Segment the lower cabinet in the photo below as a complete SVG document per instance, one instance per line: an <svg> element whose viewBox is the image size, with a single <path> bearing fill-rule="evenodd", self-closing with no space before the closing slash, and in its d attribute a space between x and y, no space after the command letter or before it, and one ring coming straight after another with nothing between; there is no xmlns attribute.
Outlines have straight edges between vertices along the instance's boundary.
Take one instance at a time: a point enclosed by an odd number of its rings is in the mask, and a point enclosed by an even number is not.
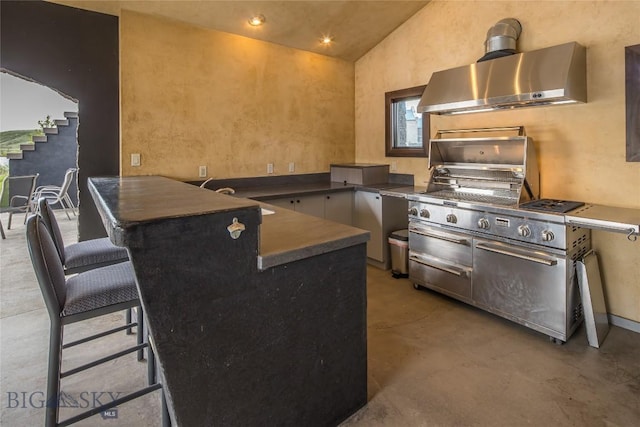
<svg viewBox="0 0 640 427"><path fill-rule="evenodd" d="M382 242L383 237L382 228L382 198L381 194L362 191L355 191L354 226L370 231L370 239L367 243L367 256L380 262L384 262L384 250Z"/></svg>
<svg viewBox="0 0 640 427"><path fill-rule="evenodd" d="M370 231L370 239L367 244L367 255L374 263L383 268L389 268L390 259L389 254L388 236L394 231L408 228L407 199L383 196L378 193L365 191L341 191L322 194L266 200L269 204L337 222Z"/></svg>
<svg viewBox="0 0 640 427"><path fill-rule="evenodd" d="M268 203L284 208L290 209L301 213L319 217L324 217L324 195L312 195L310 196L303 196L286 198L269 200Z"/></svg>
<svg viewBox="0 0 640 427"><path fill-rule="evenodd" d="M383 268L389 268L390 264L389 247L387 240L388 236L394 231L408 228L408 203L406 199L394 197L382 196L378 193L362 191L355 191L354 226L360 228L370 231L370 239L367 244L367 256L371 259L380 263Z"/></svg>
<svg viewBox="0 0 640 427"><path fill-rule="evenodd" d="M336 222L348 225L352 225L353 199L353 191L345 191L343 192L335 192L324 194L284 198L268 200L269 204L288 209L305 214L327 219Z"/></svg>
<svg viewBox="0 0 640 427"><path fill-rule="evenodd" d="M295 204L294 199L286 198L283 198L279 199L270 199L265 202L275 206L288 209L295 210Z"/></svg>
<svg viewBox="0 0 640 427"><path fill-rule="evenodd" d="M353 221L353 205L354 193L351 191L346 191L344 192L338 192L327 194L325 195L324 206L324 218L336 222L348 225L352 225Z"/></svg>

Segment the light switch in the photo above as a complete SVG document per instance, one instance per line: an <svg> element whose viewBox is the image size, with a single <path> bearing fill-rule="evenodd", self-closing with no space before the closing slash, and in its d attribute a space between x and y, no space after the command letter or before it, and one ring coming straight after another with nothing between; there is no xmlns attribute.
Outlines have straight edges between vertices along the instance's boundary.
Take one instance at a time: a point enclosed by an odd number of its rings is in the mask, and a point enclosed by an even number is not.
<svg viewBox="0 0 640 427"><path fill-rule="evenodd" d="M131 166L137 167L141 165L141 157L139 153L132 153L131 156Z"/></svg>

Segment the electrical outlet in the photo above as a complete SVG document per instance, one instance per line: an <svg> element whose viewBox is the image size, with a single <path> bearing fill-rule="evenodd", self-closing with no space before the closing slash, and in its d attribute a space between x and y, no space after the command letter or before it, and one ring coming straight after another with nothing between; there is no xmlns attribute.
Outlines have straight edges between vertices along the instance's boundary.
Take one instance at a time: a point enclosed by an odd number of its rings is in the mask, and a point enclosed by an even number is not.
<svg viewBox="0 0 640 427"><path fill-rule="evenodd" d="M268 163L267 166L267 173L269 174L273 174L274 172L274 164L272 163Z"/></svg>
<svg viewBox="0 0 640 427"><path fill-rule="evenodd" d="M288 166L288 171L291 173L295 172L295 166L294 162L290 162Z"/></svg>
<svg viewBox="0 0 640 427"><path fill-rule="evenodd" d="M390 171L392 172L396 172L397 170L397 163L396 161L392 161L390 167Z"/></svg>
<svg viewBox="0 0 640 427"><path fill-rule="evenodd" d="M199 166L199 177L202 178L207 177L207 166Z"/></svg>
<svg viewBox="0 0 640 427"><path fill-rule="evenodd" d="M131 166L136 167L140 166L141 164L141 155L138 153L132 153L131 156Z"/></svg>

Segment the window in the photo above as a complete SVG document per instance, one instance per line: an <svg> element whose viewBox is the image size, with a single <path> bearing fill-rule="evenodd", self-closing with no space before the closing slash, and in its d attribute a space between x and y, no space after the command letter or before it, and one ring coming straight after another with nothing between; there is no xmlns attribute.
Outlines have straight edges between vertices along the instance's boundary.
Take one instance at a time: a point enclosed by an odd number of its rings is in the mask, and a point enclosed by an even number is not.
<svg viewBox="0 0 640 427"><path fill-rule="evenodd" d="M385 93L385 142L386 156L393 157L427 157L428 153L424 142L429 140L430 128L429 114L417 113L417 107L426 85Z"/></svg>

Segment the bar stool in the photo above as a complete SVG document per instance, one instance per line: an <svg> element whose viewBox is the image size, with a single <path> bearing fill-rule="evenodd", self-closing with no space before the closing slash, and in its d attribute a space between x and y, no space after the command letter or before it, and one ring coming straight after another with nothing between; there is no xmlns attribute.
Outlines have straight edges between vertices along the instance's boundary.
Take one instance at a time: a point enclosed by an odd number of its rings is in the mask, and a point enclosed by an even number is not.
<svg viewBox="0 0 640 427"><path fill-rule="evenodd" d="M42 197L37 202L37 211L41 216L53 240L63 265L66 275L78 273L100 267L111 265L129 260L128 254L126 248L113 245L108 238L100 238L83 241L65 246L59 226L55 216L50 206L50 202L46 198ZM132 310L127 308L126 315L126 322L131 324L132 318ZM142 360L144 356L142 350L138 356L138 360ZM132 330L128 329L126 334L132 334Z"/></svg>
<svg viewBox="0 0 640 427"><path fill-rule="evenodd" d="M38 201L38 211L42 218L44 223L52 237L64 269L66 275L83 272L92 269L122 262L129 260L128 254L126 248L113 245L107 237L83 241L65 246L58 223L47 199L42 197Z"/></svg>
<svg viewBox="0 0 640 427"><path fill-rule="evenodd" d="M62 356L63 349L82 344L136 326L142 331L141 325L130 323L64 345L63 338L63 330L66 325L101 316L140 305L133 268L130 262L124 262L94 269L66 278L57 248L41 216L35 215L28 218L26 227L27 243L34 270L50 317L50 337L46 400L45 425L48 427L69 425L159 389L163 386L156 382L102 406L91 409L61 422L58 421L60 387L62 379L109 361L146 348L150 348L148 343L140 342L141 333L136 345L67 371L61 372ZM153 354L149 350L149 360L153 360Z"/></svg>

